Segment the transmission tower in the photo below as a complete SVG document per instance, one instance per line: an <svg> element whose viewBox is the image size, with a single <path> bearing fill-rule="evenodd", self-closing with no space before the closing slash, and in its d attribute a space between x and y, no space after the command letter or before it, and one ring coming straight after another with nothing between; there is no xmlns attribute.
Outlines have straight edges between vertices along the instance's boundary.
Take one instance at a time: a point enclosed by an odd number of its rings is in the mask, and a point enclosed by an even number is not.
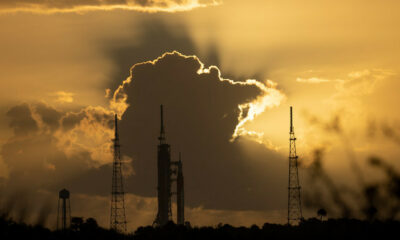
<svg viewBox="0 0 400 240"><path fill-rule="evenodd" d="M119 135L118 134L117 116L115 113L115 138L113 139L114 143L114 154L113 165L112 188L111 211L110 224L110 228L119 232L126 232L126 220L124 198L123 182L122 169L122 163L120 153Z"/></svg>
<svg viewBox="0 0 400 240"><path fill-rule="evenodd" d="M289 163L289 172L288 195L288 225L298 225L302 217L301 201L300 192L301 188L299 183L298 168L298 157L296 153L296 143L295 145L296 140L293 125L293 120L292 107L290 107L290 130Z"/></svg>

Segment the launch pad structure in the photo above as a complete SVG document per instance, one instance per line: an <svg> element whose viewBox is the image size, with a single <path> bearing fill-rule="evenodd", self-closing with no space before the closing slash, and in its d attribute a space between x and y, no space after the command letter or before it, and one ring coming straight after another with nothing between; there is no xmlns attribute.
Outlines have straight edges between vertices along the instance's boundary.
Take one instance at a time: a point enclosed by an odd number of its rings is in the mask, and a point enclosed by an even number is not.
<svg viewBox="0 0 400 240"><path fill-rule="evenodd" d="M171 201L172 194L176 194L177 198L177 224L184 224L184 184L182 167L181 154L179 154L179 161L171 161L171 146L166 142L163 115L163 104L160 107L160 129L159 144L157 150L157 160L158 184L157 188L158 196L158 212L156 218L153 223L153 225L162 226L172 220ZM172 193L172 183L176 181L176 192Z"/></svg>

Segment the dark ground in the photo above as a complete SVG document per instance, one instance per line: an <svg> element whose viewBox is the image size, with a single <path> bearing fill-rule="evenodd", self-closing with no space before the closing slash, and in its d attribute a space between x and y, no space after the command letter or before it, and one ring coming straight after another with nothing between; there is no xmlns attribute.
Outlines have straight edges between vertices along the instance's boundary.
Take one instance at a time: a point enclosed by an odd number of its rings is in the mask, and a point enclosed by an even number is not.
<svg viewBox="0 0 400 240"><path fill-rule="evenodd" d="M321 221L315 218L302 221L299 226L290 226L266 223L261 227L254 225L250 228L246 227L235 227L225 224L221 224L215 227L200 227L182 226L176 225L172 222L163 227L154 228L150 226L140 227L132 234L124 235L97 226L96 220L90 218L83 222L78 226L72 226L70 230L64 232L60 231L52 231L41 226L34 226L16 222L12 220L2 217L0 220L0 239L4 240L7 239L133 239L137 240L156 239L351 239L397 239L398 232L400 228L400 221L365 221L353 219L329 219L325 221Z"/></svg>

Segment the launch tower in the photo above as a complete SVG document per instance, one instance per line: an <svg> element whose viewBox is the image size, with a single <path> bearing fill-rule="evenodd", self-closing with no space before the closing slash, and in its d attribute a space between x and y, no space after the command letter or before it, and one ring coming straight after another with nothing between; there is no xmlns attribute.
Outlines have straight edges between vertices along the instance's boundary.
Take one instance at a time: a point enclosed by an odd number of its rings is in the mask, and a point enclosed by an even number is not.
<svg viewBox="0 0 400 240"><path fill-rule="evenodd" d="M172 176L171 166L170 145L166 143L164 126L163 119L163 107L161 104L160 109L160 115L161 119L160 124L160 132L158 150L157 158L158 176L158 188L157 186L158 194L158 211L157 216L154 222L158 226L164 225L171 220L172 216L171 207L171 174Z"/></svg>
<svg viewBox="0 0 400 240"><path fill-rule="evenodd" d="M176 181L177 211L177 224L184 224L184 184L183 179L182 162L179 154L179 161L171 161L171 150L170 145L166 143L165 134L164 124L163 119L163 107L161 104L160 109L161 123L159 141L157 158L158 184L157 191L158 189L158 212L155 220L153 224L157 226L164 226L167 222L172 220L171 201L172 191L172 182Z"/></svg>

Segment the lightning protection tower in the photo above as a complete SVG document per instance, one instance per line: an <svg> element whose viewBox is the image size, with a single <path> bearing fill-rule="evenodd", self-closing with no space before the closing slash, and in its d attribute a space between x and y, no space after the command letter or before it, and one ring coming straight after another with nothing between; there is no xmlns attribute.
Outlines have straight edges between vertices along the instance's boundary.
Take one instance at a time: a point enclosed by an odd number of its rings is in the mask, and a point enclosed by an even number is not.
<svg viewBox="0 0 400 240"><path fill-rule="evenodd" d="M62 189L59 193L58 207L57 226L57 230L65 230L69 228L70 227L71 219L70 200L70 194L68 190L64 189Z"/></svg>
<svg viewBox="0 0 400 240"><path fill-rule="evenodd" d="M292 107L290 107L290 130L289 163L289 172L288 195L288 225L295 225L299 223L302 218L301 200L300 193L301 188L299 183L298 168L298 157L296 153L296 139L293 126L293 120Z"/></svg>
<svg viewBox="0 0 400 240"><path fill-rule="evenodd" d="M116 113L115 115L115 138L113 139L114 143L114 154L113 165L112 188L112 192L111 207L110 228L116 231L121 232L125 232L127 227L126 224L127 224L126 220L124 198L123 180L122 169L122 164L120 152L120 148L118 130L118 121Z"/></svg>

